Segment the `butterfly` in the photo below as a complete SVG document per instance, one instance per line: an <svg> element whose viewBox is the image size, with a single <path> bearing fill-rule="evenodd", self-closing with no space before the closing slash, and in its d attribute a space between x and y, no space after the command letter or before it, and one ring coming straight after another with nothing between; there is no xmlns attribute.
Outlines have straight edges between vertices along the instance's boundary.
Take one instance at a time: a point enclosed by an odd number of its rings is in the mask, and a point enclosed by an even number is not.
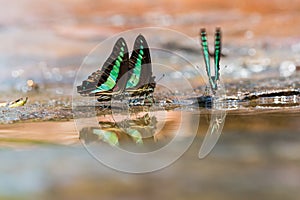
<svg viewBox="0 0 300 200"><path fill-rule="evenodd" d="M217 90L217 82L219 81L220 75L219 70L220 72L220 58L222 54L221 53L221 29L219 28L216 29L215 35L214 54L212 55L214 58L214 70L215 74L213 77L211 74L210 59L210 55L208 47L207 36L206 31L203 27L200 31L201 42L206 69L207 75L209 79L209 82L213 91Z"/></svg>
<svg viewBox="0 0 300 200"><path fill-rule="evenodd" d="M97 101L107 101L111 100L113 96L117 96L122 94L126 94L126 96L134 97L147 96L151 95L154 91L156 85L155 78L152 73L152 67L149 47L146 40L143 35L140 34L135 40L133 50L129 59L128 47L123 37L119 38L115 44L110 55L101 68L91 74L87 79L83 81L81 85L77 86L77 92L84 96L98 96Z"/></svg>

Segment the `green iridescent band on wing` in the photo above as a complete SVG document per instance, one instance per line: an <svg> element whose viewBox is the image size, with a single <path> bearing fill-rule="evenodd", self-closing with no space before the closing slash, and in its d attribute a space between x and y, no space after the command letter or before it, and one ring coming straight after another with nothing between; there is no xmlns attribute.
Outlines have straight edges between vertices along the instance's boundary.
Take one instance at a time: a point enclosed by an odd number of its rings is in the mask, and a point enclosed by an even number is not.
<svg viewBox="0 0 300 200"><path fill-rule="evenodd" d="M106 81L99 86L94 90L90 93L94 93L106 91L113 89L116 84L117 78L120 71L120 67L124 56L124 49L125 43L122 42L122 48L121 46L119 54L117 58L114 62L113 68L110 73L109 76Z"/></svg>
<svg viewBox="0 0 300 200"><path fill-rule="evenodd" d="M220 28L218 28L216 29L215 38L215 51L214 55L215 67L215 81L219 80L219 73L220 67L219 65L221 53L221 32Z"/></svg>
<svg viewBox="0 0 300 200"><path fill-rule="evenodd" d="M131 88L137 86L138 82L139 83L142 67L142 61L144 53L143 49L144 49L143 45L140 45L140 49L138 53L138 57L137 57L133 71L131 76L128 81L126 85L126 88ZM140 39L140 43L143 43L142 39L141 41Z"/></svg>

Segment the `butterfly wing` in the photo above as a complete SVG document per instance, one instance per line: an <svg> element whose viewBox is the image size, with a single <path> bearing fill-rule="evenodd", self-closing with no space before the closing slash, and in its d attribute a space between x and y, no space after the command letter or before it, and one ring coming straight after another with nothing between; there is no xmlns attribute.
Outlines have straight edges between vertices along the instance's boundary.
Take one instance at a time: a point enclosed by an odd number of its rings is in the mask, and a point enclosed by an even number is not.
<svg viewBox="0 0 300 200"><path fill-rule="evenodd" d="M201 38L201 42L203 54L205 62L206 70L209 81L211 86L213 90L216 88L216 85L212 78L210 64L210 56L208 46L206 30L205 29L201 29L200 32Z"/></svg>
<svg viewBox="0 0 300 200"><path fill-rule="evenodd" d="M210 58L208 46L207 37L206 31L205 29L201 29L200 31L201 37L201 42L203 53L204 58L207 72L209 76L211 75L210 68Z"/></svg>
<svg viewBox="0 0 300 200"><path fill-rule="evenodd" d="M220 73L219 75L220 66L219 66L221 54L221 32L220 28L218 28L216 29L215 38L215 51L214 55L215 67L215 81L219 80L219 79Z"/></svg>
<svg viewBox="0 0 300 200"><path fill-rule="evenodd" d="M145 37L140 34L136 39L134 45L133 51L130 58L129 63L129 67L128 80L126 85L126 89L135 89L143 87L148 84L154 82L154 78L152 75L152 69L150 53L149 47L147 43Z"/></svg>
<svg viewBox="0 0 300 200"><path fill-rule="evenodd" d="M87 79L82 82L83 85L77 86L77 92L83 95L97 95L95 96L101 95L104 91L105 93L110 92L117 90L121 90L126 87L118 84L117 83L120 78L125 75L128 70L128 62L129 58L127 45L124 39L120 38L115 44L111 54L105 62L102 68L91 74Z"/></svg>

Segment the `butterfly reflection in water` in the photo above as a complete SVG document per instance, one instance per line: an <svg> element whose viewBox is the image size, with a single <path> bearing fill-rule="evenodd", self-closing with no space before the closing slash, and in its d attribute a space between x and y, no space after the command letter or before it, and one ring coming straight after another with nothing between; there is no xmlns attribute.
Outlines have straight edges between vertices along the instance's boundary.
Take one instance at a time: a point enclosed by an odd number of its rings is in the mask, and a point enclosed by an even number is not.
<svg viewBox="0 0 300 200"><path fill-rule="evenodd" d="M155 116L150 117L149 114L145 114L145 115L136 119L130 120L124 120L120 122L100 121L99 123L100 127L89 127L83 128L80 132L80 139L84 141L85 144L88 144L92 142L96 142L101 141L106 143L112 146L119 146L121 141L125 143L131 141L137 144L144 144L145 139L149 140L155 140L155 135L157 123L157 120Z"/></svg>
<svg viewBox="0 0 300 200"><path fill-rule="evenodd" d="M129 97L130 102L137 102L137 99L151 104L153 101L153 93L156 85L155 78L152 74L152 67L149 47L143 35L139 35L135 41L132 53L129 59L128 46L122 37L117 40L110 55L102 67L102 68L93 73L77 87L77 92L84 96L97 96L98 102L109 101L113 98L116 99L123 99L124 96Z"/></svg>

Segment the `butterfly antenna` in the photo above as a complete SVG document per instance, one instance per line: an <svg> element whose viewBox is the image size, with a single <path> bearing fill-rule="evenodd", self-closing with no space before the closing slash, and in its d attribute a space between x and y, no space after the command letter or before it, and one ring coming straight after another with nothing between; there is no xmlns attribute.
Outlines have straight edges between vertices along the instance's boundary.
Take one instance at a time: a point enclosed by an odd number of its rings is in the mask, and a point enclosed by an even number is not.
<svg viewBox="0 0 300 200"><path fill-rule="evenodd" d="M157 83L162 80L165 76L165 74L161 74L163 75L157 80Z"/></svg>

